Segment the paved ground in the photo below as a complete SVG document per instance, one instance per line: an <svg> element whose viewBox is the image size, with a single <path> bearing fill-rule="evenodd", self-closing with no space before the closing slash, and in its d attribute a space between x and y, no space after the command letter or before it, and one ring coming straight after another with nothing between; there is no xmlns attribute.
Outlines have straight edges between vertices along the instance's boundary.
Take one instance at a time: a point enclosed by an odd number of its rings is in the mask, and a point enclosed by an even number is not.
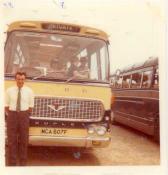
<svg viewBox="0 0 168 175"><path fill-rule="evenodd" d="M74 158L72 149L63 148L31 147L29 149L29 154L28 165L33 166L79 166L83 166L87 165L91 166L104 165L160 165L160 149L159 144L153 141L152 139L141 133L133 130L129 128L117 125L112 127L112 141L110 145L106 148L93 149L90 153L85 153L79 158Z"/></svg>

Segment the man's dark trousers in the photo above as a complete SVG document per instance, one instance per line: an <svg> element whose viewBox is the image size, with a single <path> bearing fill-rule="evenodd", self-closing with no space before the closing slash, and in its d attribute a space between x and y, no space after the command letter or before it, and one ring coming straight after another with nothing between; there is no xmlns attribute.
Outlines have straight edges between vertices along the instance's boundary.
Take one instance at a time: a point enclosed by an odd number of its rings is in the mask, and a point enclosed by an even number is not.
<svg viewBox="0 0 168 175"><path fill-rule="evenodd" d="M7 140L8 144L7 157L8 158L7 163L8 166L15 166L17 165L17 161L19 161L19 165L23 166L26 165L27 159L28 144L29 128L29 112L27 111L16 112L14 111L9 111L9 113L7 117Z"/></svg>

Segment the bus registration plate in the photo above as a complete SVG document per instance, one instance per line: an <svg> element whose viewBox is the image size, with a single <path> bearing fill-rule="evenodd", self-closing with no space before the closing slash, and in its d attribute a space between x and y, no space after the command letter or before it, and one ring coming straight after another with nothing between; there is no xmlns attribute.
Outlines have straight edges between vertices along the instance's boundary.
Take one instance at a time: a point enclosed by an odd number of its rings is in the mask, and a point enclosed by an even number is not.
<svg viewBox="0 0 168 175"><path fill-rule="evenodd" d="M86 137L87 135L87 131L86 129L68 128L59 128L43 127L30 127L29 130L29 135L32 136L58 136L62 137L60 136L71 137L69 136L74 137Z"/></svg>
<svg viewBox="0 0 168 175"><path fill-rule="evenodd" d="M50 135L63 136L67 134L68 130L67 129L55 128L41 128L41 134L44 135L42 134L46 135Z"/></svg>

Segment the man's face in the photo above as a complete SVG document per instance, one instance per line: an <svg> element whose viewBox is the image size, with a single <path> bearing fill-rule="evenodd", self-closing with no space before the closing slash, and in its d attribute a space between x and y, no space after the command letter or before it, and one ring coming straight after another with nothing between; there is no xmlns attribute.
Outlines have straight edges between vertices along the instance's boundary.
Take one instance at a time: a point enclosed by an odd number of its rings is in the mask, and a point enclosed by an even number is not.
<svg viewBox="0 0 168 175"><path fill-rule="evenodd" d="M16 83L19 88L23 87L24 83L26 78L25 75L16 75Z"/></svg>

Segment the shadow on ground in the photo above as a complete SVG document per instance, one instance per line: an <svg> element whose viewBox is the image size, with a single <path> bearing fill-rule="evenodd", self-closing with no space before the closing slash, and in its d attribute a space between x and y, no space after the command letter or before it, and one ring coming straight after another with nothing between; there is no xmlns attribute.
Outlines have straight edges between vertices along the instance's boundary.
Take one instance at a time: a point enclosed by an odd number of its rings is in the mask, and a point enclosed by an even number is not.
<svg viewBox="0 0 168 175"><path fill-rule="evenodd" d="M74 152L75 154L77 151L77 150L72 148L56 147L29 147L29 151L28 166L94 166L94 165L96 166L100 164L99 161L95 155L90 151L89 153L85 152L81 152L81 156L79 158L79 155L74 156Z"/></svg>

